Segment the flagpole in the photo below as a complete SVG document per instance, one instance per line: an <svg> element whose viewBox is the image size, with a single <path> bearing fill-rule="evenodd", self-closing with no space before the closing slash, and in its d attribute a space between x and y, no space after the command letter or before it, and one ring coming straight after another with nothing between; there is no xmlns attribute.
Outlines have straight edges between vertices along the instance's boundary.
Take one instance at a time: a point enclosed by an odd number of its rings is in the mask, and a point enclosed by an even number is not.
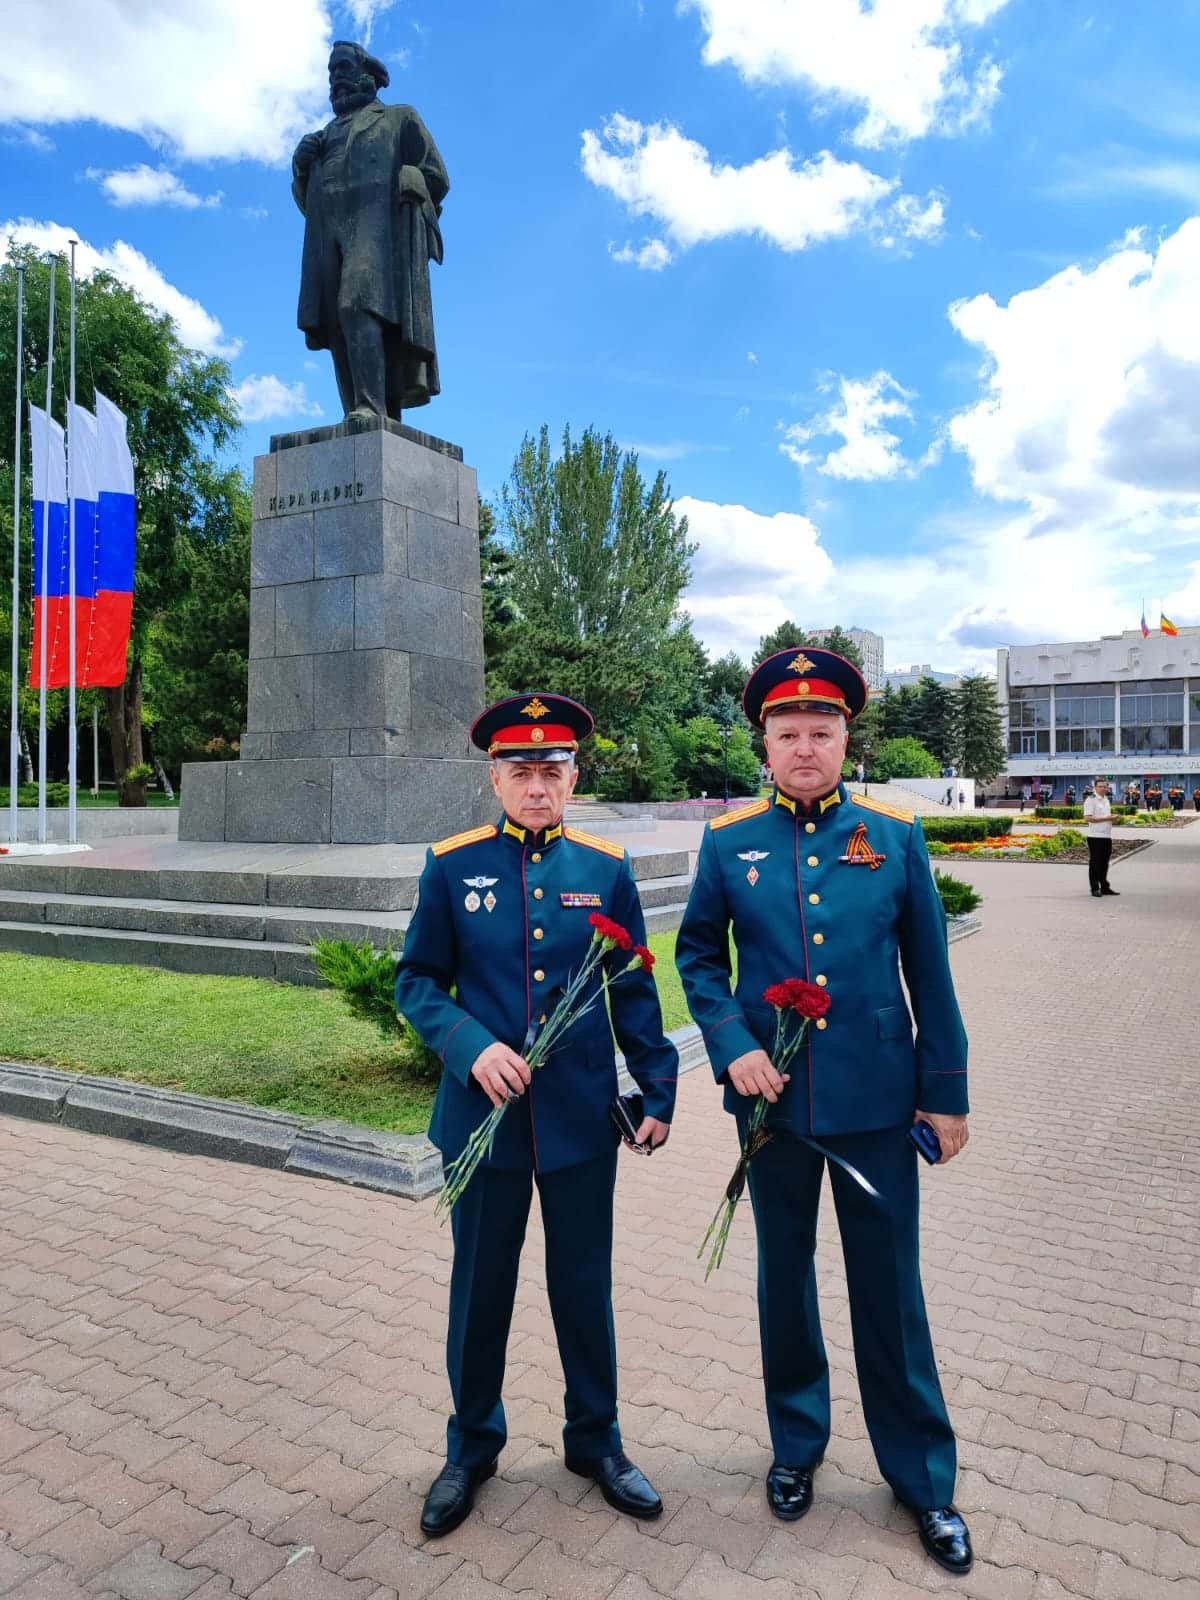
<svg viewBox="0 0 1200 1600"><path fill-rule="evenodd" d="M76 843L78 836L77 800L76 655L76 520L75 467L76 448L75 433L76 373L76 277L75 254L78 241L72 238L69 243L70 255L70 297L69 394L67 456L69 602L68 623L69 641L68 660L68 843Z"/></svg>
<svg viewBox="0 0 1200 1600"><path fill-rule="evenodd" d="M47 837L46 790L47 735L46 714L48 667L49 530L50 522L48 497L50 484L49 453L46 449L46 480L43 499L42 552L40 587L42 602L40 624L40 657L38 763L38 841L44 843ZM49 321L46 386L46 413L49 438L51 420L57 256L52 256L50 266Z"/></svg>
<svg viewBox="0 0 1200 1600"><path fill-rule="evenodd" d="M13 511L12 630L11 670L10 789L10 841L15 844L18 837L18 791L20 779L19 676L20 591L19 583L22 441L23 320L24 306L24 265L17 264L16 376Z"/></svg>

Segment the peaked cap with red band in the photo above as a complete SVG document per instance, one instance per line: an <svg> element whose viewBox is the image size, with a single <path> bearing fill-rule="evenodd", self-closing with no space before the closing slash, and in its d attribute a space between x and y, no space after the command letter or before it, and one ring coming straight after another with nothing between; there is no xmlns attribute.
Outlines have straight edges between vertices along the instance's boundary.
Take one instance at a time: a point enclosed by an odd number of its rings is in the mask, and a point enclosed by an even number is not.
<svg viewBox="0 0 1200 1600"><path fill-rule="evenodd" d="M568 759L577 751L579 743L593 731L595 721L584 706L566 697L544 692L510 697L495 704L483 712L473 725L470 736L473 744L494 758L516 761L559 761Z"/></svg>
<svg viewBox="0 0 1200 1600"><path fill-rule="evenodd" d="M769 656L756 667L746 686L743 697L744 713L755 728L762 729L765 717L773 711L796 710L843 714L850 720L862 711L868 700L867 685L861 673L849 660L833 652L815 647L792 647Z"/></svg>

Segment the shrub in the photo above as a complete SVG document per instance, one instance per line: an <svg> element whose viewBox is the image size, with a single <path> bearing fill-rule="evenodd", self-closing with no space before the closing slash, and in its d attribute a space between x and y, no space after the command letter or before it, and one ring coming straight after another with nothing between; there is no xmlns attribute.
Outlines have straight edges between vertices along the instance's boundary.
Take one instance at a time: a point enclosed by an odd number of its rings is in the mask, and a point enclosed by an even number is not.
<svg viewBox="0 0 1200 1600"><path fill-rule="evenodd" d="M947 916L963 915L975 909L981 904L982 896L972 885L945 872L935 868L935 881Z"/></svg>
<svg viewBox="0 0 1200 1600"><path fill-rule="evenodd" d="M1055 842L1061 850L1086 845L1087 836L1083 831L1069 827L1059 829Z"/></svg>
<svg viewBox="0 0 1200 1600"><path fill-rule="evenodd" d="M894 777L937 778L942 769L935 756L916 737L907 736L885 740L876 753L871 766L871 778L885 782Z"/></svg>
<svg viewBox="0 0 1200 1600"><path fill-rule="evenodd" d="M1074 821L1083 819L1083 809L1081 805L1045 805L1034 807L1034 818L1041 820Z"/></svg>
<svg viewBox="0 0 1200 1600"><path fill-rule="evenodd" d="M397 1044L403 1054L407 1071L417 1079L436 1082L442 1071L442 1061L423 1041L409 1022L395 1010L395 972L399 951L390 945L379 951L367 938L359 942L318 938L312 945L314 962L318 972L338 993L354 1015L374 1025L386 1039Z"/></svg>
<svg viewBox="0 0 1200 1600"><path fill-rule="evenodd" d="M944 817L940 816L922 817L922 826L927 840L946 844L981 841L989 837L1001 837L1010 831L1011 819L1007 817L965 815Z"/></svg>

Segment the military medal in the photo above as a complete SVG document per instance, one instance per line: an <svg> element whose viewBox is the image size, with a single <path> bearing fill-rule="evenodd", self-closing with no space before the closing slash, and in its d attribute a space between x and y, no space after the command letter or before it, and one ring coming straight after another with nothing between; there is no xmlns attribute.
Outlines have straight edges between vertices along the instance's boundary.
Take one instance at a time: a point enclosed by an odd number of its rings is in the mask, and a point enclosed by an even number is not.
<svg viewBox="0 0 1200 1600"><path fill-rule="evenodd" d="M483 903L489 914L493 911L497 903L495 895L489 890L484 899Z"/></svg>
<svg viewBox="0 0 1200 1600"><path fill-rule="evenodd" d="M748 883L753 887L761 876L754 863L767 858L771 852L753 850L738 853L738 859L752 863L746 875Z"/></svg>
<svg viewBox="0 0 1200 1600"><path fill-rule="evenodd" d="M464 901L465 909L471 913L478 912L482 903L490 913L496 903L495 896L489 891L498 882L498 878L483 876L472 877L461 880L470 891ZM478 891L487 888L489 892L482 902Z"/></svg>
<svg viewBox="0 0 1200 1600"><path fill-rule="evenodd" d="M601 895L591 893L574 891L562 891L560 895L560 902L563 907L578 908L597 908L602 906L603 902Z"/></svg>
<svg viewBox="0 0 1200 1600"><path fill-rule="evenodd" d="M841 863L856 865L866 865L875 871L886 860L886 856L874 850L867 839L866 824L860 821L851 837L846 852L838 858Z"/></svg>

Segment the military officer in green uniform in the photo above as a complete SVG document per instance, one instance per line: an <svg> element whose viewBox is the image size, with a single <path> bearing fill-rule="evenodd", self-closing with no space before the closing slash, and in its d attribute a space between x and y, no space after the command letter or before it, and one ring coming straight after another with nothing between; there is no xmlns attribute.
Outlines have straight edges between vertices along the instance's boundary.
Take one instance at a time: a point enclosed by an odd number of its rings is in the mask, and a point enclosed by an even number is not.
<svg viewBox="0 0 1200 1600"><path fill-rule="evenodd" d="M944 916L921 829L910 813L849 792L840 780L850 720L867 703L866 683L849 661L823 649L781 651L761 662L747 685L743 703L751 724L762 729L776 785L771 796L712 821L703 837L696 876L677 943L677 960L690 1011L702 1031L718 1082L743 1134L757 1095L766 1096L771 1140L750 1163L749 1179L758 1237L758 1297L766 1400L774 1457L765 1485L771 1510L786 1521L805 1514L830 1433L829 1375L820 1324L813 1261L821 1178L827 1160L843 1246L858 1378L867 1427L883 1476L916 1517L922 1544L941 1567L961 1575L973 1564L969 1532L953 1504L957 1446L944 1403L926 1316L918 1259L918 1154L909 1134L915 1122L929 1123L939 1137L942 1163L953 1158L967 1141L967 1043L951 980ZM830 1010L813 1025L788 1077L780 1076L769 1059L776 1014L762 999L766 986L796 976L828 989ZM731 978L730 929L737 952L736 986Z"/></svg>
<svg viewBox="0 0 1200 1600"><path fill-rule="evenodd" d="M501 812L496 822L444 840L429 851L397 975L396 1006L445 1063L429 1134L449 1164L494 1104L517 1098L499 1124L491 1151L452 1211L454 1255L446 1355L454 1407L448 1426L447 1463L428 1493L420 1526L431 1537L448 1533L469 1514L478 1485L492 1475L507 1436L501 1389L520 1258L534 1183L538 1187L546 1247L547 1288L565 1380L564 1453L569 1470L594 1479L611 1505L637 1518L655 1518L663 1508L656 1491L623 1452L617 1416L616 1354L611 1294L613 1196L619 1139L608 1112L618 1090L613 1034L644 1099L636 1144L647 1153L667 1140L675 1098L677 1053L664 1034L657 992L649 970L630 972L608 987L611 1020L602 998L567 1031L535 1078L522 1054L587 953L594 932L589 917L601 911L644 944L644 922L628 856L619 844L563 824L564 809L577 781L576 750L594 724L585 707L546 692L509 698L486 710L472 729L472 741L491 756L491 778Z"/></svg>

